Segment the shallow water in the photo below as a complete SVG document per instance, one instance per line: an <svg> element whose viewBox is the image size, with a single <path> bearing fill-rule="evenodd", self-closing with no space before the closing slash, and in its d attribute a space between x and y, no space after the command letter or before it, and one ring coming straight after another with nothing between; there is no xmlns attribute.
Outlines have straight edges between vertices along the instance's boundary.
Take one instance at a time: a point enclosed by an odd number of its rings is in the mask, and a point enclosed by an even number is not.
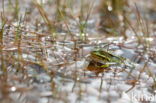
<svg viewBox="0 0 156 103"><path fill-rule="evenodd" d="M83 1L83 8L80 1L70 1L62 3L68 7L60 6L60 10L63 7L66 12L64 17L57 18L57 8L56 1L44 0L41 4L44 10L40 7L35 6L30 0L25 0L19 1L19 5L16 5L14 0L9 3L9 0L4 0L4 13L2 17L6 18L1 20L0 26L3 31L3 42L1 42L0 69L0 99L1 103L51 103L55 102L60 103L74 103L79 102L84 103L88 102L93 103L126 103L124 102L143 103L137 98L133 99L134 94L148 96L154 96L155 90L155 70L156 66L155 53L156 46L155 45L155 21L154 17L155 13L155 7L150 6L152 1L147 1L141 0L136 3L141 15L147 15L148 23L150 25L142 25L138 24L136 11L133 1L129 1L130 14L129 19L133 28L130 27L126 29L127 40L120 34L114 35L99 31L100 13L98 10L100 1L88 0ZM93 72L86 69L88 66L89 62L87 58L91 51L98 48L105 48L112 52L112 54L124 57L128 60L127 65L133 64L134 68L114 67L111 71L103 72L98 75ZM84 15L87 15L89 7L93 3L94 5L85 26L84 23L86 19ZM2 29L2 22L7 18L8 22ZM14 17L17 11L19 12L19 18ZM81 15L81 9L85 13ZM50 24L47 23L46 20L50 20ZM156 100L152 100L154 101L149 103L154 103ZM2 12L2 4L0 11ZM50 29L54 26L55 29ZM80 27L84 25L84 28ZM2 36L2 30L0 34ZM82 29L84 33L82 33Z"/></svg>

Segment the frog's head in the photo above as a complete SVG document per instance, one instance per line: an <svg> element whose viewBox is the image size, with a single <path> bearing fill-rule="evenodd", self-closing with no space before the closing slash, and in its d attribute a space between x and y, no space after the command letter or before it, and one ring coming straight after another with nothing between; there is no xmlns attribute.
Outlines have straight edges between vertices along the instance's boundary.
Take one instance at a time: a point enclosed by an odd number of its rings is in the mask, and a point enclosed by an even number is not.
<svg viewBox="0 0 156 103"><path fill-rule="evenodd" d="M91 58L92 56L94 60L95 59L99 61L109 62L110 60L109 56L110 57L108 54L109 53L103 50L95 50L91 52Z"/></svg>
<svg viewBox="0 0 156 103"><path fill-rule="evenodd" d="M122 57L117 56L112 54L108 51L103 50L99 49L101 50L95 50L91 52L91 56L98 58L105 61L110 62L122 63L124 60L124 58Z"/></svg>

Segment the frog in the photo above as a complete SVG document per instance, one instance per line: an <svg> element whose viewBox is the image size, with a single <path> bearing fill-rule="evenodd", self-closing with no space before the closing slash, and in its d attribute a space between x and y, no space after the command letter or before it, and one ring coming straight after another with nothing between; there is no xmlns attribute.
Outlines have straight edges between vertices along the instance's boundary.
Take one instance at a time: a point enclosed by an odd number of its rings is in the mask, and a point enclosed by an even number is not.
<svg viewBox="0 0 156 103"><path fill-rule="evenodd" d="M125 64L126 58L123 58L125 57L115 55L108 51L100 49L96 50L94 50L90 52L90 54L88 58L89 58L89 64L87 68L89 71L94 71L97 75L102 72L109 71L110 71L112 67L119 66L123 66L121 65Z"/></svg>

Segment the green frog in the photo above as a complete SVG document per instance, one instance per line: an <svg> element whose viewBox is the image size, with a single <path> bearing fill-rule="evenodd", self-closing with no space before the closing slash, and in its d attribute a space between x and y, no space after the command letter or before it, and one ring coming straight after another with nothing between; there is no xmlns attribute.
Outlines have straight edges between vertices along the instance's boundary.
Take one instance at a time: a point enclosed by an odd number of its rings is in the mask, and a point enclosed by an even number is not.
<svg viewBox="0 0 156 103"><path fill-rule="evenodd" d="M127 60L123 57L118 56L114 55L111 53L107 51L103 50L99 49L101 50L97 50L91 51L89 58L90 63L89 64L87 68L88 70L93 71L97 74L98 74L104 71L108 71L111 70L112 65L113 66L120 66L125 63L125 60Z"/></svg>

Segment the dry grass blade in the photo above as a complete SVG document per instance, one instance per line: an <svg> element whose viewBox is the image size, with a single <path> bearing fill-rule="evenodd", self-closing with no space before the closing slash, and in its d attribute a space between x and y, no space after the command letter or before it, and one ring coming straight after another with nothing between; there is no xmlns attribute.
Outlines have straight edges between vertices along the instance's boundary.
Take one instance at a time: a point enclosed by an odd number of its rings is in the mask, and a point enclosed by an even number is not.
<svg viewBox="0 0 156 103"><path fill-rule="evenodd" d="M56 36L55 32L56 30L56 26L55 28L54 22L49 19L47 13L46 12L40 4L35 0L33 2L33 3L36 7L38 10L40 14L47 26L49 30L49 31L52 35L52 40L54 41Z"/></svg>
<svg viewBox="0 0 156 103"><path fill-rule="evenodd" d="M50 19L48 17L46 12L43 8L39 3L36 3L38 2L34 0L33 2L36 7L39 11L40 14L47 25L52 27L52 25Z"/></svg>

